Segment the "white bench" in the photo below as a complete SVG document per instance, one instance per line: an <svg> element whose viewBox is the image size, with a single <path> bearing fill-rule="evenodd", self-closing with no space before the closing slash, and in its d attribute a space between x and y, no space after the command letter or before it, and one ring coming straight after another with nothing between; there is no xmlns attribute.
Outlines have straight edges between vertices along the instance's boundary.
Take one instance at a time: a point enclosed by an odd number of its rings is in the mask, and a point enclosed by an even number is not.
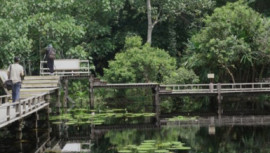
<svg viewBox="0 0 270 153"><path fill-rule="evenodd" d="M70 59L57 59L55 60L54 61L54 74L57 75L90 75L90 71L89 62L88 60ZM48 67L44 67L44 65L48 62L46 61L41 61L40 64L40 75L48 75L50 74L49 69Z"/></svg>

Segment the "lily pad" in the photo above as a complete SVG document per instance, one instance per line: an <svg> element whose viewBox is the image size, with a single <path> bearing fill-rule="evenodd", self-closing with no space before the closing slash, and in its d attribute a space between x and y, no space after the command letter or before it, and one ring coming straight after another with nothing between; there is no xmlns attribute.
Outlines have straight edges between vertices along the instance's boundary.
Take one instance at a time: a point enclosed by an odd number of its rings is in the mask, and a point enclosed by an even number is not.
<svg viewBox="0 0 270 153"><path fill-rule="evenodd" d="M121 153L131 153L133 151L129 150L121 150L117 152Z"/></svg>

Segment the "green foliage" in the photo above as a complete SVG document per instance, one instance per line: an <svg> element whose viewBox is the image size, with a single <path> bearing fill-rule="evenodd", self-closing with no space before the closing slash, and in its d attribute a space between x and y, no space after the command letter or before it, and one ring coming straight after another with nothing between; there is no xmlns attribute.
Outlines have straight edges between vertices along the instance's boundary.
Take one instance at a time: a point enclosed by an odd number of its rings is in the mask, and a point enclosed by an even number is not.
<svg viewBox="0 0 270 153"><path fill-rule="evenodd" d="M194 68L201 74L205 74L201 68L204 67L210 71L208 72L215 72L218 78L224 74L228 75L234 83L236 75L237 80L243 80L242 77L246 76L245 72L239 73L239 71L247 71L249 69L252 71L250 79L254 80L255 75L259 73L255 71L261 63L261 60L266 58L267 52L265 51L270 49L265 42L265 34L270 32L268 26L264 20L267 20L258 13L248 7L246 3L239 1L240 2L230 3L223 7L215 9L214 13L210 16L207 16L204 21L206 26L197 34L192 37L189 43L186 51L188 55L187 66ZM264 49L260 48L264 47Z"/></svg>
<svg viewBox="0 0 270 153"><path fill-rule="evenodd" d="M27 56L31 50L32 44L32 40L27 38L28 30L27 18L22 16L25 16L28 12L27 7L27 3L24 1L20 1L16 0L14 1L5 1L1 2L0 7L1 7L0 12L0 63L0 67L2 67L6 66L13 61L14 60L12 60L15 55L19 56Z"/></svg>
<svg viewBox="0 0 270 153"><path fill-rule="evenodd" d="M131 37L126 37L125 44L125 49L128 49L137 47L141 47L142 45L142 38L138 36L135 36Z"/></svg>
<svg viewBox="0 0 270 153"><path fill-rule="evenodd" d="M152 10L152 18L155 20L165 21L169 18L174 18L183 14L195 15L201 15L203 12L203 10L208 10L212 8L215 4L216 3L212 0L171 0L167 1L161 0L151 0ZM141 12L146 13L146 5L145 1L142 1L130 0L130 3L134 6Z"/></svg>
<svg viewBox="0 0 270 153"><path fill-rule="evenodd" d="M199 78L198 77L192 70L188 70L182 67L179 68L175 71L172 72L168 78L166 78L164 83L169 84L180 84L191 83L189 84L193 83L197 83L199 82Z"/></svg>
<svg viewBox="0 0 270 153"><path fill-rule="evenodd" d="M104 136L109 139L111 144L115 145L118 150L119 151L123 152L128 150L134 153L141 152L147 152L151 153L158 152L171 152L176 152L180 150L188 150L192 148L188 147L185 146L189 146L189 141L188 144L179 141L179 137L181 141L187 139L185 138L190 138L190 134L195 136L195 135L199 129L197 128L192 127L190 128L162 128L158 130L143 131L139 130L132 130L114 131L110 131ZM184 137L181 136L185 134L189 137L183 136Z"/></svg>
<svg viewBox="0 0 270 153"><path fill-rule="evenodd" d="M114 61L109 61L109 68L104 70L105 74L104 75L106 79L110 82L123 82L121 83L130 82L162 82L165 76L169 76L171 72L175 70L176 64L175 59L171 58L165 51L157 48L153 48L148 45L144 45L142 46L130 48L123 52L116 54ZM139 37L135 38L127 38L127 46L130 46L131 42L135 42L137 44L141 44L137 42L141 41ZM138 39L136 42L134 39Z"/></svg>
<svg viewBox="0 0 270 153"><path fill-rule="evenodd" d="M77 46L73 48L71 48L67 51L66 55L67 53L68 58L79 59L85 59L89 58L89 56L88 52L86 52L84 48L80 45Z"/></svg>

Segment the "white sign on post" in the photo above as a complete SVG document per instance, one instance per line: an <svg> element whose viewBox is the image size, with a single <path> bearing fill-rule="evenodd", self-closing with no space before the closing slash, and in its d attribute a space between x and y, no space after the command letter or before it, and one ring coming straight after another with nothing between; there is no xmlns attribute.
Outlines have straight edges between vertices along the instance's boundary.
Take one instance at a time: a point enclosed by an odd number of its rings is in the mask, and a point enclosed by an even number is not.
<svg viewBox="0 0 270 153"><path fill-rule="evenodd" d="M214 79L214 75L215 74L211 73L207 75L208 79Z"/></svg>

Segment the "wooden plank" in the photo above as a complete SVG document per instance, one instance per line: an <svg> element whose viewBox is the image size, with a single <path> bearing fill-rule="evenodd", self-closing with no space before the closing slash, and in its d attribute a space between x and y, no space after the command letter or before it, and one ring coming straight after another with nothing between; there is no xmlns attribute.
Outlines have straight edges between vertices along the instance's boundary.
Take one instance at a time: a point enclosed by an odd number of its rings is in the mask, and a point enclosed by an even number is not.
<svg viewBox="0 0 270 153"><path fill-rule="evenodd" d="M22 84L22 88L53 88L58 87L58 84Z"/></svg>
<svg viewBox="0 0 270 153"><path fill-rule="evenodd" d="M25 80L24 79L23 84L44 84L51 83L55 84L59 83L59 79L55 80L47 80L41 79L43 80Z"/></svg>
<svg viewBox="0 0 270 153"><path fill-rule="evenodd" d="M27 76L23 79L26 80L57 80L61 78L58 76Z"/></svg>

